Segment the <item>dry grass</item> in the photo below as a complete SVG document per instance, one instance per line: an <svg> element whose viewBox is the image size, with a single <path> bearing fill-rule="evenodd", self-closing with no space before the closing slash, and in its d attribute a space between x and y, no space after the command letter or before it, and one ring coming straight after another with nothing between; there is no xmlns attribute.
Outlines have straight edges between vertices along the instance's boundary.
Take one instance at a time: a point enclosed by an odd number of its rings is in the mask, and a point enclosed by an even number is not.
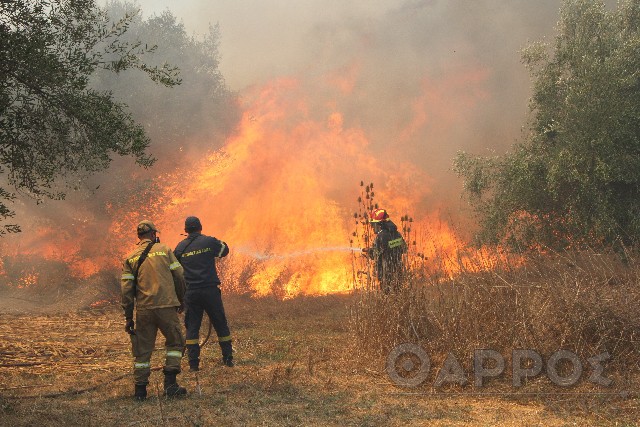
<svg viewBox="0 0 640 427"><path fill-rule="evenodd" d="M349 308L359 301L358 296L301 297L283 301L273 298L253 299L233 295L225 300L235 340L237 367L231 370L218 365L219 350L209 343L203 350L203 367L198 378L202 394L196 393L196 376L186 371L178 379L192 391L186 399L170 401L153 397L143 404L133 403L131 377L109 383L112 378L128 373L131 367L127 336L122 330L121 312L115 307L67 314L63 313L44 316L0 314L0 364L31 362L41 365L0 367L0 424L15 426L44 425L111 425L154 426L158 425L227 426L263 425L276 426L311 425L371 426L386 425L545 425L634 425L637 420L637 401L633 399L610 399L599 401L577 398L571 400L531 398L521 400L448 394L411 394L393 386L383 372L383 365L375 362L364 365L355 355L354 336L348 331ZM101 385L95 390L77 395L68 394L55 398L36 397L46 394L81 389ZM161 373L153 372L150 390L153 395L161 386ZM160 365L160 351L153 358L154 365Z"/></svg>
<svg viewBox="0 0 640 427"><path fill-rule="evenodd" d="M518 267L502 265L485 272L464 271L452 279L438 280L420 275L408 278L402 290L389 296L376 292L361 292L351 311L351 328L357 341L357 347L362 361L383 360L392 348L401 343L409 342L420 345L432 359L432 365L438 367L448 353L453 353L467 371L472 373L472 358L475 349L491 349L499 352L505 359L507 366L506 372L510 372L511 352L515 349L534 349L545 359L558 350L569 350L580 357L585 367L585 373L590 374L587 358L606 352L610 354L606 374L615 380L616 390L638 391L637 368L640 361L640 266L634 255L598 254L591 251L577 254L555 254L520 260ZM505 389L511 377L507 375L502 384L495 384L493 389L502 392L566 392L539 378L520 390ZM613 390L592 387L582 380L577 391L609 393ZM432 384L436 369L433 374L424 384Z"/></svg>

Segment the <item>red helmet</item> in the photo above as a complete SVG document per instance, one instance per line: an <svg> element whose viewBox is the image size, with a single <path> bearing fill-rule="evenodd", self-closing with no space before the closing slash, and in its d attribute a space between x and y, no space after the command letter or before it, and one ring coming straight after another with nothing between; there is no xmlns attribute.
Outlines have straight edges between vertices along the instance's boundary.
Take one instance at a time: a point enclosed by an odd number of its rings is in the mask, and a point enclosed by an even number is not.
<svg viewBox="0 0 640 427"><path fill-rule="evenodd" d="M384 222L389 220L389 216L386 210L384 209L374 209L376 210L372 210L369 214L370 218L369 222L374 223L380 222Z"/></svg>

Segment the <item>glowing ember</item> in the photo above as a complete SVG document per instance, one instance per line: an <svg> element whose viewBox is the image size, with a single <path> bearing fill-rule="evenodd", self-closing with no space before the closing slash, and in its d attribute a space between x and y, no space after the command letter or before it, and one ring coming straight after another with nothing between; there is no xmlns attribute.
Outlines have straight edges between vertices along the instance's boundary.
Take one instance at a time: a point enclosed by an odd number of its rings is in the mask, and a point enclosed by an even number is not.
<svg viewBox="0 0 640 427"><path fill-rule="evenodd" d="M18 289L22 289L30 287L38 283L38 279L39 275L34 272L23 275L18 281L17 280L16 286Z"/></svg>
<svg viewBox="0 0 640 427"><path fill-rule="evenodd" d="M95 309L104 307L108 306L112 304L112 301L107 299L103 299L103 300L96 301L90 304L90 308Z"/></svg>

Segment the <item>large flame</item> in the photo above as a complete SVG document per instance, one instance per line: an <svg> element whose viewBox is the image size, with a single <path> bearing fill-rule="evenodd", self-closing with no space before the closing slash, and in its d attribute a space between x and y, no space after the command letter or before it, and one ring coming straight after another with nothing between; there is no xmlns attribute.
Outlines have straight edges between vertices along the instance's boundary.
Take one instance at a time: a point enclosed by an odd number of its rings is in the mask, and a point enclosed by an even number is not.
<svg viewBox="0 0 640 427"><path fill-rule="evenodd" d="M172 239L180 234L183 217L195 215L201 218L206 231L230 243L233 259L254 258L253 270L246 284L260 295L277 289L285 296L301 292L315 294L350 290L349 238L351 231L349 203L355 204L359 177L377 176L384 180L387 174L369 150L369 142L361 128L344 128L342 114L328 105L322 112L322 120L315 120L310 111L313 107L302 95L299 83L294 80L279 80L246 96L247 105L239 130L223 149L204 157L167 190L173 196L158 222ZM414 176L420 173L408 165L393 171L398 178L407 173ZM242 268L228 268L227 272L235 271L239 281ZM248 260L243 259L239 264L247 266Z"/></svg>
<svg viewBox="0 0 640 427"><path fill-rule="evenodd" d="M151 219L160 227L162 240L172 246L180 240L185 217L193 214L201 218L205 234L213 235L227 242L231 248L231 255L222 264L223 281L240 291L251 291L261 296L273 292L285 297L300 293L317 294L348 291L353 285L351 250L354 226L353 217L361 179L376 182L375 197L391 214L394 221L406 213L416 214L414 229L426 230L424 236L416 242L414 250L430 259L443 259L449 273L460 270L464 242L423 203L434 180L412 163L388 159L388 152L373 149L367 132L356 125L346 126L339 97L351 96L359 68L357 62L345 72L322 80L327 86L322 96L311 98L304 85L296 79L278 79L262 87L253 88L243 95L244 114L236 132L221 149L200 153L187 170L176 170L157 176L156 183L161 194ZM86 277L104 268L117 269L121 257L135 238L132 231L137 222L147 216L133 198L125 203L108 204L107 209L114 220L108 228L111 236L119 236L108 250L103 247L87 251L89 237L76 230L72 234L46 227L39 227L37 239L6 255L38 254L47 259L59 259L70 265L76 277ZM428 104L441 99L442 91L434 91L435 81L425 80L423 94L414 103L415 115L400 132L398 143L403 143L427 123L439 106ZM482 73L470 73L448 79L447 85L476 85L483 77ZM478 95L465 98L463 104L470 104L484 95L481 90ZM453 107L447 114L447 125L455 126Z"/></svg>

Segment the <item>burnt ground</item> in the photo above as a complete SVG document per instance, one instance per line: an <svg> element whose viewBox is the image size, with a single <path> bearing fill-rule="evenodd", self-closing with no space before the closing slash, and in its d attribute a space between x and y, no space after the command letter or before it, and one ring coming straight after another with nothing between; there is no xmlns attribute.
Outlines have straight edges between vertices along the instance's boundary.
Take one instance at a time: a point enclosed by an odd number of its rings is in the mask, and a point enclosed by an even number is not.
<svg viewBox="0 0 640 427"><path fill-rule="evenodd" d="M135 403L130 397L133 390L128 339L123 330L122 314L116 305L106 305L92 309L64 311L64 304L50 303L44 311L35 312L39 299L31 295L32 302L6 298L7 294L1 294L0 310L0 424L15 426L47 425L120 426L157 426L334 425L375 426L400 425L469 426L502 426L639 425L638 396L512 396L417 392L395 387L384 372L382 363L355 355L349 328L349 309L353 296L303 297L285 301L234 296L225 299L235 343L237 366L233 369L220 366L217 344L209 342L203 349L203 366L198 376L185 370L178 380L189 389L190 395L184 399L172 400L156 397L162 386L162 373L152 372L151 397L146 403ZM156 351L152 363L160 367L163 351Z"/></svg>

